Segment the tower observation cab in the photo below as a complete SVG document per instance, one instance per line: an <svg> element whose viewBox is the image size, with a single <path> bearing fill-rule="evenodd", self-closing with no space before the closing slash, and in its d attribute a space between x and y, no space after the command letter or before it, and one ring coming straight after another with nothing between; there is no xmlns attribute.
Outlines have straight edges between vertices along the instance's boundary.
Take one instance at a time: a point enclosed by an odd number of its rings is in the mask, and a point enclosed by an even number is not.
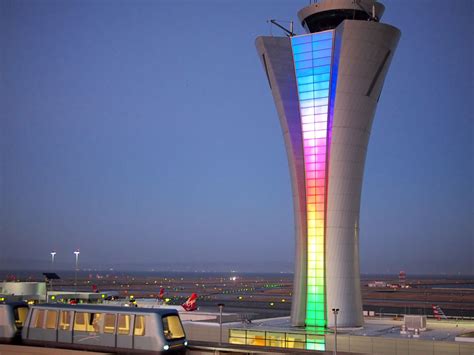
<svg viewBox="0 0 474 355"><path fill-rule="evenodd" d="M334 29L338 26L345 20L373 21L378 22L382 16L385 9L384 5L372 0L321 0L301 9L297 14L302 26L310 33Z"/></svg>

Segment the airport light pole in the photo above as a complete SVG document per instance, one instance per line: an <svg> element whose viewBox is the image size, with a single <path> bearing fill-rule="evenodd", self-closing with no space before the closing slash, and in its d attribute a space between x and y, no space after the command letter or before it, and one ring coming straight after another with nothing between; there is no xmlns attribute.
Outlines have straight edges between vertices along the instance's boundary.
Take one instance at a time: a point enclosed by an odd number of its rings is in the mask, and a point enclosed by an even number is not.
<svg viewBox="0 0 474 355"><path fill-rule="evenodd" d="M332 308L332 311L334 315L334 354L337 354L337 316L339 312L339 308Z"/></svg>
<svg viewBox="0 0 474 355"><path fill-rule="evenodd" d="M76 296L77 299L77 278L78 266L79 254L80 254L79 250L75 250L77 251L74 251L75 259L75 280L74 285Z"/></svg>
<svg viewBox="0 0 474 355"><path fill-rule="evenodd" d="M223 309L225 305L223 303L219 303L218 305L219 309L219 322L220 326L219 341L219 345L223 344L222 343L222 315Z"/></svg>
<svg viewBox="0 0 474 355"><path fill-rule="evenodd" d="M53 250L54 251L50 252L51 258L51 270L53 273L54 269L54 266L55 256L57 253ZM50 282L50 289L52 292L53 288L53 280L51 277Z"/></svg>

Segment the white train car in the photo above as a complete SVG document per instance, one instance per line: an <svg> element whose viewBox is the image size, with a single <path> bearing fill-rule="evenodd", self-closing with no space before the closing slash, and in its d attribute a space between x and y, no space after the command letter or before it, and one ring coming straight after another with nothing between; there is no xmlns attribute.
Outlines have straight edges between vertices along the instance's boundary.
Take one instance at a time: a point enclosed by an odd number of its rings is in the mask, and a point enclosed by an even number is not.
<svg viewBox="0 0 474 355"><path fill-rule="evenodd" d="M37 345L99 351L120 352L159 353L184 352L187 345L185 334L177 310L118 307L99 305L78 305L42 304L32 306L29 313L22 331L22 340L24 344Z"/></svg>
<svg viewBox="0 0 474 355"><path fill-rule="evenodd" d="M27 317L28 309L28 305L23 302L18 302L16 303L0 304L0 343L13 343L20 342L21 331L24 323Z"/></svg>

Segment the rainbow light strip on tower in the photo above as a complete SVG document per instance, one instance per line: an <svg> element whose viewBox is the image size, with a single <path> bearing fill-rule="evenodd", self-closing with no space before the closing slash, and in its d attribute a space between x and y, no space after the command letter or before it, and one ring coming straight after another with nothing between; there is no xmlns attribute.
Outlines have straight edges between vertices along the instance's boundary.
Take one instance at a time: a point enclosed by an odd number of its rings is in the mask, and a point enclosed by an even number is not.
<svg viewBox="0 0 474 355"><path fill-rule="evenodd" d="M333 51L333 31L328 31L290 38L291 39L298 90L301 123L303 139L305 174L307 222L307 281L306 326L326 326L325 253L326 218L327 198L329 141L330 137L330 112L329 108L332 55Z"/></svg>

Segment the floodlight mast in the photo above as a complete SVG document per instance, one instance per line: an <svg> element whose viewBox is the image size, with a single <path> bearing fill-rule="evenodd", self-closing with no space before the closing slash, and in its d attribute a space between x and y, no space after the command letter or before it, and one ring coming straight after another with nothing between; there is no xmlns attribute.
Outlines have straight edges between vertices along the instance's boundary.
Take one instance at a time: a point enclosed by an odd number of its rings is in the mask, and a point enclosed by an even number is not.
<svg viewBox="0 0 474 355"><path fill-rule="evenodd" d="M74 285L76 296L77 299L77 280L78 264L79 256L80 252L78 248L75 252L74 250L75 260L75 280Z"/></svg>
<svg viewBox="0 0 474 355"><path fill-rule="evenodd" d="M57 254L56 251L52 250L54 251L50 252L51 258L51 270L54 271L54 267L55 255ZM50 281L50 289L52 292L53 288L53 281L52 279L48 280Z"/></svg>
<svg viewBox="0 0 474 355"><path fill-rule="evenodd" d="M339 312L339 308L332 308L332 311L334 315L334 354L336 355L337 353L337 316Z"/></svg>
<svg viewBox="0 0 474 355"><path fill-rule="evenodd" d="M77 272L78 267L78 263L80 251L79 250L75 250L77 251L74 251L75 257L75 268Z"/></svg>
<svg viewBox="0 0 474 355"><path fill-rule="evenodd" d="M222 315L223 309L225 305L224 303L220 303L218 304L219 310L219 324L220 328L219 333L219 343L221 346L222 342Z"/></svg>

